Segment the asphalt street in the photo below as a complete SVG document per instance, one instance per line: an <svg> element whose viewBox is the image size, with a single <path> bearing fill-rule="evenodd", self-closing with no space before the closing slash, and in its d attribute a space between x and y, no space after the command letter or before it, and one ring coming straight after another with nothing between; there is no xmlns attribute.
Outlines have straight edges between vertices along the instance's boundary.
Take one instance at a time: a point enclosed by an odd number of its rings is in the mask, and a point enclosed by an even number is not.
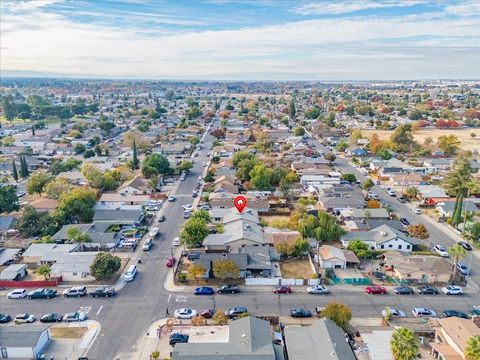
<svg viewBox="0 0 480 360"><path fill-rule="evenodd" d="M412 307L430 307L439 313L445 309L468 310L480 304L479 296L477 292L454 297L449 297L442 294L435 296L407 295L395 295L390 291L385 295L368 295L363 292L363 287L331 287L331 295L308 295L304 288L295 289L292 294L275 295L271 292L271 288L247 289L238 294L206 296L194 296L190 290L183 293L169 293L163 288L167 273L172 270L165 266L166 259L171 253L172 249L171 245L184 221L182 205L193 203L192 191L204 169L201 163L209 160L207 155L214 140L208 133L204 140L204 147L194 159L195 163L190 175L178 186L176 202L167 202L157 216L163 213L167 221L158 224L161 233L155 240L151 251L141 254L142 263L138 265L139 272L135 280L127 284L115 297L106 299L77 298L65 299L61 297L48 300L9 300L4 297L0 298L0 312L14 315L21 312L30 312L38 317L47 312L65 313L71 311L82 310L88 312L89 318L99 321L103 328L87 355L90 360L118 359L125 360L135 359L145 333L152 322L164 317L166 309L172 314L175 309L183 307L191 307L199 311L208 308L217 308L224 309L235 306L245 306L253 315L288 315L291 307L302 307L313 310L315 306L322 306L334 299L350 306L354 316L369 317L378 317L386 306L394 307L404 311L410 316ZM421 223L424 217L416 215L405 205L390 197L376 185L373 191L378 194L382 202L390 204L399 217L405 217L412 223ZM455 236L438 225L428 221L424 221L431 235L430 242L450 246L456 242ZM336 164L340 171L353 173L362 181L366 179L344 159L337 157ZM472 280L479 284L480 265L475 258L472 262ZM214 126L218 126L217 119Z"/></svg>

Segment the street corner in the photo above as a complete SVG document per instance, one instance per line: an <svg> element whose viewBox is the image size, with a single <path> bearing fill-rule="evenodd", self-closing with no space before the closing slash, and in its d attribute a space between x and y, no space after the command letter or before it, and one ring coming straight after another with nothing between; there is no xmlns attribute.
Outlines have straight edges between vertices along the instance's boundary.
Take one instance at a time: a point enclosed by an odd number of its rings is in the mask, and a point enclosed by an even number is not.
<svg viewBox="0 0 480 360"><path fill-rule="evenodd" d="M160 337L164 327L169 328L171 328L177 324L178 322L176 319L172 318L164 318L156 320L152 323L151 323L146 334L146 338L152 339L156 339Z"/></svg>

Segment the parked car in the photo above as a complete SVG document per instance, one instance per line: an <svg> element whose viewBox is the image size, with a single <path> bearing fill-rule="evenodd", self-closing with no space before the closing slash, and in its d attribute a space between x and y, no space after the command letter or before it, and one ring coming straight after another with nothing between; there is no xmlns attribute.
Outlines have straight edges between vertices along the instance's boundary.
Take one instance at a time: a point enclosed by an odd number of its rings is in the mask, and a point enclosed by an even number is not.
<svg viewBox="0 0 480 360"><path fill-rule="evenodd" d="M175 258L173 256L169 256L167 259L166 266L169 267L173 267L175 263Z"/></svg>
<svg viewBox="0 0 480 360"><path fill-rule="evenodd" d="M273 293L278 294L289 294L293 291L292 290L290 286L281 286L274 289L273 288Z"/></svg>
<svg viewBox="0 0 480 360"><path fill-rule="evenodd" d="M397 199L402 203L406 203L406 200L404 196L401 196Z"/></svg>
<svg viewBox="0 0 480 360"><path fill-rule="evenodd" d="M111 287L103 286L99 286L101 287L98 287L91 292L89 294L90 297L105 297L107 298L115 295L116 293L115 289Z"/></svg>
<svg viewBox="0 0 480 360"><path fill-rule="evenodd" d="M86 295L87 295L87 291L86 287L82 286L84 287L74 287L67 289L63 291L63 296L66 297L82 297Z"/></svg>
<svg viewBox="0 0 480 360"><path fill-rule="evenodd" d="M292 308L291 310L290 308L290 313L291 317L299 318L303 318L312 317L312 315L311 311L301 308Z"/></svg>
<svg viewBox="0 0 480 360"><path fill-rule="evenodd" d="M241 290L237 287L239 286L225 284L223 285L217 289L217 293L221 294L230 293L232 294L241 292L239 291Z"/></svg>
<svg viewBox="0 0 480 360"><path fill-rule="evenodd" d="M410 225L409 221L405 218L400 218L400 222L405 226L406 226Z"/></svg>
<svg viewBox="0 0 480 360"><path fill-rule="evenodd" d="M21 314L17 314L14 319L14 321L16 324L25 323L32 323L36 320L35 316L27 313L23 313Z"/></svg>
<svg viewBox="0 0 480 360"><path fill-rule="evenodd" d="M143 251L147 251L151 250L151 249L153 245L153 240L150 238L148 239L143 243L142 248Z"/></svg>
<svg viewBox="0 0 480 360"><path fill-rule="evenodd" d="M181 238L178 237L174 238L174 239L172 243L172 246L176 247L177 246L180 244L180 239Z"/></svg>
<svg viewBox="0 0 480 360"><path fill-rule="evenodd" d="M10 299L18 299L27 297L28 293L26 289L14 289L7 294L7 298Z"/></svg>
<svg viewBox="0 0 480 360"><path fill-rule="evenodd" d="M480 316L480 309L476 308L468 312L468 315L471 317L476 317Z"/></svg>
<svg viewBox="0 0 480 360"><path fill-rule="evenodd" d="M193 209L193 205L191 204L184 204L186 205L182 205L182 208L186 211L192 211Z"/></svg>
<svg viewBox="0 0 480 360"><path fill-rule="evenodd" d="M467 313L460 311L454 310L450 310L450 309L448 310L444 310L442 314L443 314L444 317L457 317L465 319L469 319L470 318Z"/></svg>
<svg viewBox="0 0 480 360"><path fill-rule="evenodd" d="M158 222L164 222L166 219L165 215L161 215L158 220Z"/></svg>
<svg viewBox="0 0 480 360"><path fill-rule="evenodd" d="M170 202L174 202L176 200L175 196L171 195L169 196L168 196L167 200Z"/></svg>
<svg viewBox="0 0 480 360"><path fill-rule="evenodd" d="M11 321L11 316L7 314L0 313L0 323L7 323Z"/></svg>
<svg viewBox="0 0 480 360"><path fill-rule="evenodd" d="M86 312L80 311L76 311L78 312L70 312L65 314L63 318L65 322L76 322L83 321L87 319L87 315Z"/></svg>
<svg viewBox="0 0 480 360"><path fill-rule="evenodd" d="M393 317L401 318L406 317L406 314L402 311L395 308L389 308L390 312L390 316ZM383 310L382 312L382 316L385 317L386 317L387 313L386 310Z"/></svg>
<svg viewBox="0 0 480 360"><path fill-rule="evenodd" d="M185 211L183 214L183 218L186 219L188 219L190 216L190 211Z"/></svg>
<svg viewBox="0 0 480 360"><path fill-rule="evenodd" d="M214 292L213 288L209 287L199 287L194 289L194 295L213 295L214 293Z"/></svg>
<svg viewBox="0 0 480 360"><path fill-rule="evenodd" d="M449 285L445 287L444 287L441 289L444 294L449 295L463 295L463 291L461 287L453 285Z"/></svg>
<svg viewBox="0 0 480 360"><path fill-rule="evenodd" d="M437 295L439 292L435 287L427 285L422 286L417 288L417 293L423 295Z"/></svg>
<svg viewBox="0 0 480 360"><path fill-rule="evenodd" d="M429 308L415 308L411 310L414 317L436 317L436 315L435 311Z"/></svg>
<svg viewBox="0 0 480 360"><path fill-rule="evenodd" d="M174 315L175 318L180 319L190 319L196 316L197 315L197 311L193 309L189 308L181 308L183 309L179 309L175 310Z"/></svg>
<svg viewBox="0 0 480 360"><path fill-rule="evenodd" d="M405 295L410 295L414 294L414 290L410 287L404 286L398 286L400 287L396 287L392 290L396 293L394 294Z"/></svg>
<svg viewBox="0 0 480 360"><path fill-rule="evenodd" d="M247 308L243 307L233 307L231 308L230 308L225 311L225 315L230 318L235 318L242 314L244 314L248 312Z"/></svg>
<svg viewBox="0 0 480 360"><path fill-rule="evenodd" d="M312 286L309 286L307 289L307 293L310 294L328 294L329 292L329 291L325 286L321 285L316 285Z"/></svg>
<svg viewBox="0 0 480 360"><path fill-rule="evenodd" d="M29 292L27 296L30 299L46 298L47 299L53 298L57 296L57 291L53 289L44 288L40 288Z"/></svg>
<svg viewBox="0 0 480 360"><path fill-rule="evenodd" d="M215 310L213 309L207 309L203 310L200 314L200 316L207 319L212 318L215 313Z"/></svg>
<svg viewBox="0 0 480 360"><path fill-rule="evenodd" d="M412 210L415 214L420 215L421 214L421 210L418 208L413 208Z"/></svg>
<svg viewBox="0 0 480 360"><path fill-rule="evenodd" d="M468 267L464 263L460 262L459 261L456 265L457 270L462 274L462 275L467 276L469 275L469 271L470 271Z"/></svg>
<svg viewBox="0 0 480 360"><path fill-rule="evenodd" d="M45 323L50 323L61 322L63 318L64 317L60 314L56 313L48 313L43 315L42 315L40 319L40 322Z"/></svg>
<svg viewBox="0 0 480 360"><path fill-rule="evenodd" d="M193 261L199 259L200 259L201 255L200 253L196 252L190 252L189 254L188 252L187 258L189 261Z"/></svg>
<svg viewBox="0 0 480 360"><path fill-rule="evenodd" d="M174 333L170 335L169 339L169 343L170 345L174 345L177 343L188 343L189 337L189 335L178 333Z"/></svg>
<svg viewBox="0 0 480 360"><path fill-rule="evenodd" d="M438 244L434 246L434 251L439 255L442 257L447 257L449 256L447 250L441 245Z"/></svg>
<svg viewBox="0 0 480 360"><path fill-rule="evenodd" d="M149 234L152 238L156 236L156 234L157 236L159 232L159 228L157 227L152 228L149 232Z"/></svg>
<svg viewBox="0 0 480 360"><path fill-rule="evenodd" d="M381 286L368 286L365 288L365 292L368 294L386 294L387 292L386 288Z"/></svg>
<svg viewBox="0 0 480 360"><path fill-rule="evenodd" d="M471 245L469 243L462 241L461 241L457 243L465 249L465 250L470 251L473 249Z"/></svg>

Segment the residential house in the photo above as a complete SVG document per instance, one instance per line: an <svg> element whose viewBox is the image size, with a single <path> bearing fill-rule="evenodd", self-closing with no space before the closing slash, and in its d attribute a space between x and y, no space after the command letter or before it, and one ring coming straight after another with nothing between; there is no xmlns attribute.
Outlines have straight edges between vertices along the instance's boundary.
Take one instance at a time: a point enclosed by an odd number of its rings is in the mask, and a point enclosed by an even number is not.
<svg viewBox="0 0 480 360"><path fill-rule="evenodd" d="M329 245L322 245L318 250L319 259L317 259L315 255L315 261L319 263L321 268L330 269L334 269L338 268L341 269L345 269L347 264L347 260L342 250L336 247Z"/></svg>
<svg viewBox="0 0 480 360"><path fill-rule="evenodd" d="M434 342L429 343L431 345L433 358L437 360L459 360L466 359L465 351L467 346L467 340L473 337L480 336L480 329L472 320L455 317L447 317L449 318L436 319L435 336Z"/></svg>
<svg viewBox="0 0 480 360"><path fill-rule="evenodd" d="M348 338L344 331L331 320L327 318L322 318L316 320L313 324L308 326L288 325L284 328L285 339L289 360L355 360L356 358L352 349L348 342Z"/></svg>
<svg viewBox="0 0 480 360"><path fill-rule="evenodd" d="M212 208L229 209L234 208L234 201L235 195L227 192L220 188L217 192L210 193L209 198L209 203ZM266 199L257 199L246 195L248 207L259 212L268 212L269 208L269 201Z"/></svg>
<svg viewBox="0 0 480 360"><path fill-rule="evenodd" d="M110 207L116 207L124 205L129 205L146 206L150 199L150 195L137 194L125 193L103 193L98 202L96 203Z"/></svg>
<svg viewBox="0 0 480 360"><path fill-rule="evenodd" d="M39 324L30 324L27 326L8 326L2 327L0 339L0 343L1 357L11 359L39 359L47 347L51 337L49 329L51 325Z"/></svg>
<svg viewBox="0 0 480 360"><path fill-rule="evenodd" d="M93 222L100 223L116 224L120 225L131 226L136 226L140 224L144 218L144 214L142 210L138 208L132 209L118 209L100 210L96 210L93 218Z"/></svg>
<svg viewBox="0 0 480 360"><path fill-rule="evenodd" d="M119 245L121 238L121 234L118 232L107 232L107 228L111 225L108 223L92 223L86 224L65 225L55 234L51 238L58 242L63 242L68 240L67 232L69 228L74 227L79 229L82 234L88 235L92 242L83 243L79 246L78 251L91 251L106 250L114 248Z"/></svg>
<svg viewBox="0 0 480 360"><path fill-rule="evenodd" d="M403 186L401 187L417 186L423 184L424 182L423 178L419 174L413 173L404 173L400 174L395 174L389 177L389 185L394 186Z"/></svg>
<svg viewBox="0 0 480 360"><path fill-rule="evenodd" d="M360 240L368 245L373 250L398 250L408 252L412 252L413 246L419 243L418 239L410 237L403 233L386 225L383 225L371 230L365 231L358 231L350 232L342 236L341 240L342 244L345 248L348 247L349 242L355 240Z"/></svg>
<svg viewBox="0 0 480 360"><path fill-rule="evenodd" d="M11 264L0 273L0 280L19 280L26 276L28 272L27 271L27 266L24 264Z"/></svg>
<svg viewBox="0 0 480 360"><path fill-rule="evenodd" d="M342 215L347 216L353 219L387 219L391 218L387 210L383 208L375 208L367 209L369 208L364 209L354 208L343 212Z"/></svg>
<svg viewBox="0 0 480 360"><path fill-rule="evenodd" d="M400 280L408 281L427 284L439 283L444 284L450 281L452 270L451 264L446 260L444 258L432 255L410 255L407 253L399 251L390 251L385 253L385 264L393 266L394 275Z"/></svg>
<svg viewBox="0 0 480 360"><path fill-rule="evenodd" d="M48 262L43 260L45 255L52 253L68 253L73 252L77 250L79 245L77 244L57 244L53 243L51 244L31 244L28 248L22 255L23 264L24 263L34 266L37 265L41 265Z"/></svg>
<svg viewBox="0 0 480 360"><path fill-rule="evenodd" d="M334 212L341 211L349 209L364 209L365 201L362 195L354 193L346 196L327 196L323 195L319 197L319 205L326 211L330 212Z"/></svg>
<svg viewBox="0 0 480 360"><path fill-rule="evenodd" d="M367 154L367 150L364 148L356 146L351 146L346 149L345 148L345 153L347 156L354 157L354 156L357 157L366 156Z"/></svg>
<svg viewBox="0 0 480 360"><path fill-rule="evenodd" d="M96 280L90 273L90 267L97 253L93 252L78 252L76 253L64 253L51 267L50 272L50 276L57 277L61 277L62 281L73 282L88 282Z"/></svg>
<svg viewBox="0 0 480 360"><path fill-rule="evenodd" d="M249 316L245 318L239 319L231 322L229 326L228 337L221 341L217 342L177 343L173 349L171 355L172 360L223 360L228 359L235 360L239 359L246 360L284 360L284 351L282 346L273 343L272 332L269 322Z"/></svg>
<svg viewBox="0 0 480 360"><path fill-rule="evenodd" d="M0 216L0 234L4 234L9 230L10 230L14 229L15 221L16 223L16 218L12 216L7 215L4 215Z"/></svg>
<svg viewBox="0 0 480 360"><path fill-rule="evenodd" d="M224 225L224 232L220 234L211 234L206 237L203 242L206 251L231 251L229 250L250 245L259 246L263 246L267 245L263 232L263 230L260 225L251 223L252 222L241 219L241 220L234 221Z"/></svg>
<svg viewBox="0 0 480 360"><path fill-rule="evenodd" d="M57 178L62 178L66 179L69 183L76 185L84 185L88 184L83 174L79 171L73 170L75 171L62 172L57 175Z"/></svg>
<svg viewBox="0 0 480 360"><path fill-rule="evenodd" d="M29 206L33 207L37 212L50 212L54 210L58 207L58 200L54 199L51 199L39 197L29 202Z"/></svg>
<svg viewBox="0 0 480 360"><path fill-rule="evenodd" d="M149 180L144 178L142 175L136 175L135 177L121 185L117 191L118 193L131 194L135 194L139 195L144 194L150 194L152 191Z"/></svg>
<svg viewBox="0 0 480 360"><path fill-rule="evenodd" d="M455 202L453 198L453 201L444 201L437 203L436 208L440 216L445 217L451 217L453 214L455 207L456 200ZM462 204L462 213L466 213L475 214L479 209L476 204L472 201L465 199Z"/></svg>
<svg viewBox="0 0 480 360"><path fill-rule="evenodd" d="M265 227L264 232L266 241L275 245L275 246L279 244L284 243L288 245L294 245L295 241L302 238L302 236L299 231L294 230L284 229L280 229L272 227Z"/></svg>
<svg viewBox="0 0 480 360"><path fill-rule="evenodd" d="M436 185L423 185L419 186L416 186L419 192L418 198L424 203L429 205L433 205L434 203L435 202L431 199L449 199L450 197L446 194L445 190Z"/></svg>
<svg viewBox="0 0 480 360"><path fill-rule="evenodd" d="M15 260L19 258L21 249L19 248L0 248L0 266L7 266L15 262Z"/></svg>

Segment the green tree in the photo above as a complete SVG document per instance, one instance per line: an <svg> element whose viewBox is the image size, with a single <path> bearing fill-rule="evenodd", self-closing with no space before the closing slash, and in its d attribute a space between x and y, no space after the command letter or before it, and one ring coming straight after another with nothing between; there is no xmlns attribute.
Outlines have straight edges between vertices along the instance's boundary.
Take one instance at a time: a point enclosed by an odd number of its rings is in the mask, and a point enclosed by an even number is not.
<svg viewBox="0 0 480 360"><path fill-rule="evenodd" d="M16 182L17 181L18 181L19 176L18 175L16 164L14 160L12 160L12 175Z"/></svg>
<svg viewBox="0 0 480 360"><path fill-rule="evenodd" d="M456 154L459 149L459 146L461 143L456 135L443 135L439 137L438 136L437 143L440 149L444 151L445 155L450 156Z"/></svg>
<svg viewBox="0 0 480 360"><path fill-rule="evenodd" d="M447 192L451 196L457 196L459 192L466 193L465 189L469 188L472 189L478 186L472 178L473 170L471 164L472 158L472 154L469 152L465 152L459 154L455 160L450 170L444 178L443 185Z"/></svg>
<svg viewBox="0 0 480 360"><path fill-rule="evenodd" d="M120 258L109 253L101 252L96 255L90 267L90 274L95 277L95 279L99 280L108 279L120 269L121 264L121 260Z"/></svg>
<svg viewBox="0 0 480 360"><path fill-rule="evenodd" d="M374 185L373 181L369 178L370 179L365 180L362 185L362 188L367 191L371 189Z"/></svg>
<svg viewBox="0 0 480 360"><path fill-rule="evenodd" d="M390 138L391 141L395 144L397 151L404 152L409 151L411 147L414 143L412 132L411 124L401 124L395 129Z"/></svg>
<svg viewBox="0 0 480 360"><path fill-rule="evenodd" d="M232 163L233 167L237 168L243 160L253 160L255 159L255 155L250 152L244 151L237 151L232 157Z"/></svg>
<svg viewBox="0 0 480 360"><path fill-rule="evenodd" d="M94 156L95 156L95 151L91 149L86 150L83 154L83 156L85 159L90 158Z"/></svg>
<svg viewBox="0 0 480 360"><path fill-rule="evenodd" d="M19 210L18 198L17 195L16 191L14 187L10 185L5 185L7 186L1 186L0 189L0 213L10 213L10 212Z"/></svg>
<svg viewBox="0 0 480 360"><path fill-rule="evenodd" d="M154 153L145 157L142 164L142 174L147 178L151 178L155 174L166 174L171 171L170 166L168 159L164 156L158 153Z"/></svg>
<svg viewBox="0 0 480 360"><path fill-rule="evenodd" d="M46 281L49 277L51 270L49 265L48 264L44 264L40 266L34 271L39 275L45 276L44 277L44 278Z"/></svg>
<svg viewBox="0 0 480 360"><path fill-rule="evenodd" d="M76 155L84 153L86 150L86 149L85 145L81 144L82 143L79 143L75 144L75 145L73 149Z"/></svg>
<svg viewBox="0 0 480 360"><path fill-rule="evenodd" d="M468 339L467 342L465 350L465 355L467 360L479 360L480 358L480 336L476 335L478 336L473 336Z"/></svg>
<svg viewBox="0 0 480 360"><path fill-rule="evenodd" d="M315 119L319 117L320 115L320 110L317 106L309 108L305 112L305 117L308 119Z"/></svg>
<svg viewBox="0 0 480 360"><path fill-rule="evenodd" d="M463 197L463 192L459 192L457 196L452 215L451 222L452 226L456 228L458 227L458 226L462 221L462 217Z"/></svg>
<svg viewBox="0 0 480 360"><path fill-rule="evenodd" d="M291 98L289 105L289 115L292 120L294 118L296 114L296 110L295 101L292 99Z"/></svg>
<svg viewBox="0 0 480 360"><path fill-rule="evenodd" d="M136 142L134 138L133 143L133 152L132 165L132 169L134 170L139 168L139 162L138 158Z"/></svg>
<svg viewBox="0 0 480 360"><path fill-rule="evenodd" d="M236 168L236 176L239 180L244 181L249 181L250 179L250 173L259 162L257 159L245 159L240 162Z"/></svg>
<svg viewBox="0 0 480 360"><path fill-rule="evenodd" d="M261 164L256 164L249 174L251 186L255 189L260 190L271 190L272 186L271 184L272 174L272 170Z"/></svg>
<svg viewBox="0 0 480 360"><path fill-rule="evenodd" d="M2 106L3 112L4 115L7 120L12 121L15 117L17 113L16 108L14 103L7 98L5 97L2 102Z"/></svg>
<svg viewBox="0 0 480 360"><path fill-rule="evenodd" d="M32 173L28 180L26 188L27 192L30 194L38 193L40 196L44 190L44 189L48 182L50 182L52 178L51 177L45 170L41 169L38 170Z"/></svg>
<svg viewBox="0 0 480 360"><path fill-rule="evenodd" d="M82 233L78 227L74 226L71 226L67 228L66 234L67 240L71 243L88 243L92 241L92 239L86 234Z"/></svg>
<svg viewBox="0 0 480 360"><path fill-rule="evenodd" d="M28 165L26 160L24 156L22 154L20 157L20 163L21 167L20 169L20 173L23 179L29 176L29 174Z"/></svg>
<svg viewBox="0 0 480 360"><path fill-rule="evenodd" d="M392 335L390 342L391 352L394 360L413 360L417 358L419 347L414 335L413 331L407 328L400 327L395 330Z"/></svg>
<svg viewBox="0 0 480 360"><path fill-rule="evenodd" d="M480 240L480 222L476 222L469 227L467 232L466 235L467 239L471 241L476 241Z"/></svg>
<svg viewBox="0 0 480 360"><path fill-rule="evenodd" d="M326 305L324 309L321 314L322 317L328 318L335 322L341 328L346 331L348 329L349 323L352 317L351 311L349 307L341 303L335 302L337 301L332 301Z"/></svg>
<svg viewBox="0 0 480 360"><path fill-rule="evenodd" d="M210 233L209 232L206 222L202 219L198 218L190 218L185 222L181 232L180 233L180 238L182 242L188 246L193 246L196 244L201 244L206 236Z"/></svg>
<svg viewBox="0 0 480 360"><path fill-rule="evenodd" d="M304 136L305 134L305 129L302 127L298 127L294 129L294 135L297 136Z"/></svg>
<svg viewBox="0 0 480 360"><path fill-rule="evenodd" d="M205 275L206 271L206 270L203 265L193 263L188 266L188 275L190 279L194 279L198 284L198 280Z"/></svg>
<svg viewBox="0 0 480 360"><path fill-rule="evenodd" d="M32 124L31 128L32 136L35 136L35 128L33 124Z"/></svg>
<svg viewBox="0 0 480 360"><path fill-rule="evenodd" d="M193 166L192 162L187 160L183 160L177 167L177 171L181 173L182 171L189 172L193 167Z"/></svg>
<svg viewBox="0 0 480 360"><path fill-rule="evenodd" d="M358 257L364 259L370 258L372 253L368 245L369 244L367 244L360 240L353 240L348 243L347 249L353 251L356 255Z"/></svg>
<svg viewBox="0 0 480 360"><path fill-rule="evenodd" d="M466 250L460 245L457 243L447 249L448 255L452 258L454 263L452 280L454 281L456 276L457 267L455 266L460 260L464 258L466 254Z"/></svg>
<svg viewBox="0 0 480 360"><path fill-rule="evenodd" d="M332 152L327 152L326 154L325 152L324 158L332 164L336 159L336 155Z"/></svg>
<svg viewBox="0 0 480 360"><path fill-rule="evenodd" d="M391 154L390 150L389 150L385 148L382 148L376 152L376 155L382 159L383 160L390 160L392 158L392 154Z"/></svg>
<svg viewBox="0 0 480 360"><path fill-rule="evenodd" d="M226 259L224 260L215 260L213 263L213 274L215 278L224 280L229 279L234 279L238 278L240 270L236 264L231 260Z"/></svg>
<svg viewBox="0 0 480 360"><path fill-rule="evenodd" d="M92 220L94 213L93 208L96 202L96 193L93 189L86 187L77 187L70 191L61 195L59 199L59 204L57 208L57 213L64 221L64 223L69 223L76 219L82 222L86 223Z"/></svg>
<svg viewBox="0 0 480 360"><path fill-rule="evenodd" d="M403 194L408 198L411 199L416 199L420 194L420 192L418 188L413 186L410 186L405 189Z"/></svg>
<svg viewBox="0 0 480 360"><path fill-rule="evenodd" d="M201 209L203 210L199 210L195 211L192 213L190 218L196 219L200 219L206 223L210 222L210 215L208 211Z"/></svg>
<svg viewBox="0 0 480 360"><path fill-rule="evenodd" d="M356 182L356 177L355 175L351 173L346 173L348 174L344 174L341 176L341 180L347 181L351 184Z"/></svg>

